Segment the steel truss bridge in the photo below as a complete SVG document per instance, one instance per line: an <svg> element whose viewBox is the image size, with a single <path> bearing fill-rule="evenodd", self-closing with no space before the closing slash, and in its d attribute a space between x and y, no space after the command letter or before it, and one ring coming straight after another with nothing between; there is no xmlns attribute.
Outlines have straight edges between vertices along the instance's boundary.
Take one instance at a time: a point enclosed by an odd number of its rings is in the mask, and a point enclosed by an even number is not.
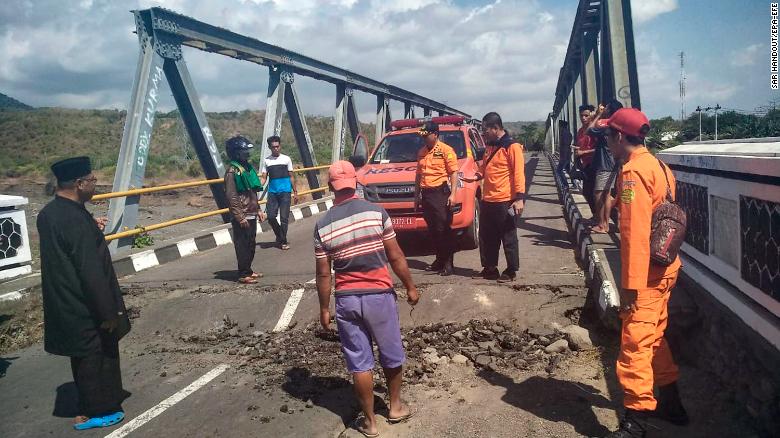
<svg viewBox="0 0 780 438"><path fill-rule="evenodd" d="M118 161L112 192L121 193L142 187L147 159L150 152L152 132L163 79L167 81L207 180L220 179L226 170L220 155L220 148L215 142L182 53L182 45L256 64L268 68L269 81L263 138L280 134L284 109L286 109L304 166L313 169L305 172L311 190L320 189L315 156L295 82L296 74L336 85L332 161L344 157L345 135L348 130L352 142L357 138L360 130L354 92L361 91L376 96L376 139L380 138L390 127L390 100L404 103L404 118L415 118L415 108L422 108L422 116L430 116L433 110L440 115L469 115L461 111L415 93L259 40L229 31L162 8L133 11L140 50ZM140 194L111 197L107 233L113 234L136 228ZM209 184L218 208L223 209L229 206L221 184ZM122 237L111 242L112 252L131 248L132 237ZM263 140L261 158L270 153ZM322 191L314 191L311 196L320 197Z"/></svg>
<svg viewBox="0 0 780 438"><path fill-rule="evenodd" d="M563 66L560 70L555 95L553 107L547 118L545 144L548 150L555 152L560 138L559 121L567 121L573 137L581 126L578 109L579 105L588 104L596 106L614 99L618 100L626 107L641 108L634 43L633 29L630 0L580 0L568 45Z"/></svg>

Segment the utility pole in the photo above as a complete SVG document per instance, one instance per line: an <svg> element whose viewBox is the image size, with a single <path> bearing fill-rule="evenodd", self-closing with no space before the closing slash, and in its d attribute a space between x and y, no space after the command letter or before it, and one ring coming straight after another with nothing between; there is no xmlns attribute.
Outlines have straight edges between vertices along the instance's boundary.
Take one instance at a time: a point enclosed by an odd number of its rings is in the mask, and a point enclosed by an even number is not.
<svg viewBox="0 0 780 438"><path fill-rule="evenodd" d="M698 141L701 141L702 139L702 108L699 106L698 105L695 111L698 112L699 124L699 132Z"/></svg>
<svg viewBox="0 0 780 438"><path fill-rule="evenodd" d="M717 140L718 138L718 110L722 108L721 107L719 104L716 104L715 108L714 106L715 114L715 134L714 139Z"/></svg>
<svg viewBox="0 0 780 438"><path fill-rule="evenodd" d="M684 52L681 51L679 54L680 60L680 77L679 82L680 104L680 120L681 124L684 121L686 113L685 108L686 81L684 66Z"/></svg>

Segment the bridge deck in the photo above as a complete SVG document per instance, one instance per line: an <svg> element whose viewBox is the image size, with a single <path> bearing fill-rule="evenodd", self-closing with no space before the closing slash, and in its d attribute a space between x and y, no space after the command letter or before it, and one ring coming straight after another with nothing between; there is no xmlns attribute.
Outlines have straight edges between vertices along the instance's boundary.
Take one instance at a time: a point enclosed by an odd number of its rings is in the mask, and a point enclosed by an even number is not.
<svg viewBox="0 0 780 438"><path fill-rule="evenodd" d="M254 266L266 274L258 286L238 286L226 279L235 264L232 246L221 247L124 278L128 304L139 312L130 335L121 343L125 387L134 394L124 404L128 417L124 427L110 436L121 436L134 424L133 436L340 436L356 411L336 344L315 338L302 328L318 319L311 240L312 218L290 225L291 251L283 252L269 246L270 234L263 234ZM615 334L602 333L599 350L566 354L552 362L547 355L541 365L525 369L497 367L494 373L467 365L441 364L434 373L409 380L403 396L419 411L415 418L401 426L379 425L383 436L546 436L567 437L599 435L616 426L615 400L621 400L614 377ZM547 159L530 154L526 164L529 192L524 225L520 231L521 273L514 286L469 279L480 267L477 251L457 253L456 275L445 279L422 271L431 258L417 245L410 251L409 264L424 296L413 314L404 301L400 305L402 324L407 330L431 322L453 321L462 325L473 319L498 319L517 329L543 334L553 325L565 326L573 322L588 326L587 315L580 317L587 293L584 277L575 259ZM67 359L44 354L38 345L3 357L9 366L0 381L0 436L107 436L111 429L74 433L66 420L76 402ZM684 430L660 423L650 436L734 436L739 433L728 403L711 396L705 374L683 372L683 391L694 419L706 419ZM278 361L262 361L238 354L251 343L238 345L258 330L267 332L282 324L284 314L290 314L291 331L258 343ZM229 332L232 323L222 328L225 314L235 324L236 334L223 340L203 341L211 333ZM184 399L181 391L194 382L199 386ZM157 416L142 413L158 406ZM418 354L408 365L420 364ZM407 335L407 342L415 343L419 339ZM217 377L204 383L203 375ZM221 373L223 363L231 367ZM357 436L353 430L343 436Z"/></svg>

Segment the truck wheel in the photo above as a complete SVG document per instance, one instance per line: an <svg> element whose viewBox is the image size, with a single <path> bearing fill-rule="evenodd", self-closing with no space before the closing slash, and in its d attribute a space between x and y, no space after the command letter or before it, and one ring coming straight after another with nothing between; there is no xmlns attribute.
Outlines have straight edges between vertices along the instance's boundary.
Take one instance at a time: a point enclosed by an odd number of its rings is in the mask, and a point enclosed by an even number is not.
<svg viewBox="0 0 780 438"><path fill-rule="evenodd" d="M471 250L479 248L479 200L475 199L474 217L472 223L465 231L461 237L461 242L460 246L462 250Z"/></svg>

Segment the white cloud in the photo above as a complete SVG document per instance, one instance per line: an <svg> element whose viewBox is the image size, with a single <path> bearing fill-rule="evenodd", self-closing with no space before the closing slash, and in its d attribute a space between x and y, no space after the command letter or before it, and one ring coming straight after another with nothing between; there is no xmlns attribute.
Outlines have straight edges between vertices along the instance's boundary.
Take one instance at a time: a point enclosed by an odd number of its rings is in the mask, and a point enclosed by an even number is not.
<svg viewBox="0 0 780 438"><path fill-rule="evenodd" d="M733 51L730 57L730 64L735 67L742 67L754 65L759 61L760 50L764 47L760 44L753 44L741 50Z"/></svg>
<svg viewBox="0 0 780 438"><path fill-rule="evenodd" d="M161 5L181 13L328 62L378 80L404 88L478 116L492 110L500 111L507 120L543 119L551 107L559 69L562 65L572 17L535 0L486 1L481 7L461 6L449 0L294 0L226 0L220 3L207 0L138 0L134 5L74 0L53 3L50 7L31 6L26 0L11 0L12 20L0 26L0 49L5 57L0 69L0 91L36 105L60 105L79 107L127 106L138 54L137 37L131 33L134 25L129 9ZM267 68L187 48L184 55L205 110L218 111L264 108ZM331 115L335 90L328 83L295 79L306 113ZM166 98L160 109L170 109L173 100ZM373 105L358 110L371 113Z"/></svg>
<svg viewBox="0 0 780 438"><path fill-rule="evenodd" d="M678 4L677 0L631 0L631 4L632 16L634 23L641 24L652 20L660 15L674 11L678 8Z"/></svg>
<svg viewBox="0 0 780 438"><path fill-rule="evenodd" d="M491 10L497 5L501 3L501 0L496 0L495 2L484 6L472 9L468 15L462 20L461 20L460 24L463 24L469 22L477 16L485 13Z"/></svg>

